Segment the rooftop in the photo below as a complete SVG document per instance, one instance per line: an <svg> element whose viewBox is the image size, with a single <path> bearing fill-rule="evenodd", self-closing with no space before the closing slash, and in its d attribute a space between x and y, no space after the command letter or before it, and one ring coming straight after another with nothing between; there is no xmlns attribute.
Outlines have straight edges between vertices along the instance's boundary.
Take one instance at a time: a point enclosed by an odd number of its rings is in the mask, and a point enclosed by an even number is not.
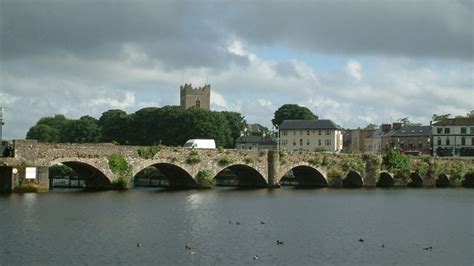
<svg viewBox="0 0 474 266"><path fill-rule="evenodd" d="M474 125L474 117L464 117L462 118L450 118L435 122L433 125L434 126L455 126L470 125Z"/></svg>
<svg viewBox="0 0 474 266"><path fill-rule="evenodd" d="M327 119L320 119L318 120L284 120L281 124L279 128L282 129L340 129L340 127L331 120Z"/></svg>

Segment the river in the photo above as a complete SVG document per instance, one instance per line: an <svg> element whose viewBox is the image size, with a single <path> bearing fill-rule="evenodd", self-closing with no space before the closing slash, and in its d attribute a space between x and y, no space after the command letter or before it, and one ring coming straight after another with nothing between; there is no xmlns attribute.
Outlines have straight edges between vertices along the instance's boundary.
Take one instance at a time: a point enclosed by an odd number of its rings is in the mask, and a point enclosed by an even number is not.
<svg viewBox="0 0 474 266"><path fill-rule="evenodd" d="M291 188L248 190L226 189L174 191L146 188L127 191L86 192L77 190L56 190L46 193L9 194L0 196L0 265L102 265L109 264L142 265L322 265L474 265L474 189L295 189ZM283 241L283 245L276 245L277 240Z"/></svg>

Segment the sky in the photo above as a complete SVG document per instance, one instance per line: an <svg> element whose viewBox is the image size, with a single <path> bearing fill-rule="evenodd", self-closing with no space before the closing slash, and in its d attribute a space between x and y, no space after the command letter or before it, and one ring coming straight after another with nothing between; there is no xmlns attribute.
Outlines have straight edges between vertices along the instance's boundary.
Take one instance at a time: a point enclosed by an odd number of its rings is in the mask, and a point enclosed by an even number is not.
<svg viewBox="0 0 474 266"><path fill-rule="evenodd" d="M112 109L122 109L129 113L151 106L179 105L179 86L186 82L198 87L211 83L211 110L240 112L249 123L259 123L270 128L274 113L281 105L289 103L303 105L323 119L330 119L345 128L365 127L369 123L379 124L407 117L413 122L428 124L433 114L464 115L474 108L474 0L406 0L266 1L197 1L25 0L0 0L0 106L4 108L3 139L21 139L40 118L61 113L72 120L87 115L99 118L103 112Z"/></svg>

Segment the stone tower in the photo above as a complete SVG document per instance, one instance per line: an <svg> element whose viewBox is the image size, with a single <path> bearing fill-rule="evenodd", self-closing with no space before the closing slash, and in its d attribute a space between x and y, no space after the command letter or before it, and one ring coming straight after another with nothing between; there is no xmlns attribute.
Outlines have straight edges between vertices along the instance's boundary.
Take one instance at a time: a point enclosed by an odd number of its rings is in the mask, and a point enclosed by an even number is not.
<svg viewBox="0 0 474 266"><path fill-rule="evenodd" d="M210 110L210 84L205 85L205 86L194 89L191 84L184 84L184 86L180 86L180 106L184 108L197 107L207 110Z"/></svg>

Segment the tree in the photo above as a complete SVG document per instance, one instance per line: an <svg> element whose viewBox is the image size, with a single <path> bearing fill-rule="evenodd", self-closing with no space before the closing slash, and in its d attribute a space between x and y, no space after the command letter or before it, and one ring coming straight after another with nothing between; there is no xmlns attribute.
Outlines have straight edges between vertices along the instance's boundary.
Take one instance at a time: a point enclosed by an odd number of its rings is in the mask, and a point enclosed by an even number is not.
<svg viewBox="0 0 474 266"><path fill-rule="evenodd" d="M307 107L303 107L296 104L287 104L283 105L275 111L274 116L272 120L272 124L275 126L279 126L284 120L314 120L318 119L318 116L314 115Z"/></svg>
<svg viewBox="0 0 474 266"><path fill-rule="evenodd" d="M421 126L421 123L414 123L409 120L409 117L404 117L406 118L401 118L397 120L402 123L403 126Z"/></svg>
<svg viewBox="0 0 474 266"><path fill-rule="evenodd" d="M369 129L374 130L372 129L377 129L378 127L376 124L370 123L363 129Z"/></svg>
<svg viewBox="0 0 474 266"><path fill-rule="evenodd" d="M227 121L230 130L230 134L232 141L232 142L225 146L231 146L232 148L236 146L234 144L236 139L240 136L241 132L246 128L247 124L245 119L240 113L234 112L229 112L223 111L225 112L221 112L221 113Z"/></svg>
<svg viewBox="0 0 474 266"><path fill-rule="evenodd" d="M62 132L69 121L64 115L56 115L53 117L44 117L39 120L36 125L29 129L26 138L29 139L35 139L41 142L59 142L61 137Z"/></svg>
<svg viewBox="0 0 474 266"><path fill-rule="evenodd" d="M36 125L29 129L28 133L27 131L26 139L34 139L39 141L40 142L48 142L53 143L58 142L60 138L59 131L56 129L48 125L42 124L38 124L40 125Z"/></svg>
<svg viewBox="0 0 474 266"><path fill-rule="evenodd" d="M473 118L474 116L474 110L472 110L466 114L466 117L471 118Z"/></svg>
<svg viewBox="0 0 474 266"><path fill-rule="evenodd" d="M112 109L101 114L103 115L99 118L98 123L101 129L101 136L100 141L105 142L110 142L115 141L121 144L126 144L127 140L128 132L128 126L130 119L125 111L116 109Z"/></svg>
<svg viewBox="0 0 474 266"><path fill-rule="evenodd" d="M436 121L440 121L446 119L448 119L451 115L452 114L447 114L441 115L433 114L432 119L432 120L436 122Z"/></svg>
<svg viewBox="0 0 474 266"><path fill-rule="evenodd" d="M100 130L97 119L90 116L84 116L77 120L71 120L66 126L62 132L61 137L61 142L79 143L96 143L100 138Z"/></svg>

